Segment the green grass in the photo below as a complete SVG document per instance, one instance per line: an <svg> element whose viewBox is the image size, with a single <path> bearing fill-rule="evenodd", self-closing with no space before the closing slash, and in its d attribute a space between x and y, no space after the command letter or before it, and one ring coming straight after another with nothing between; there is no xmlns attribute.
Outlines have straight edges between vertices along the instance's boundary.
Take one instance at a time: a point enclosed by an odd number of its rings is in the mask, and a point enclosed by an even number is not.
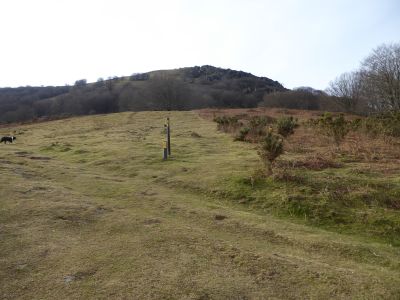
<svg viewBox="0 0 400 300"><path fill-rule="evenodd" d="M319 171L291 170L290 180L277 179L257 180L252 187L250 177L260 164L253 145L233 141L232 137L217 131L215 123L202 119L195 112L143 112L84 117L10 128L22 132L15 145L0 145L0 297L6 299L60 299L115 298L151 299L158 298L186 299L335 298L400 298L400 255L397 247L399 214L386 202L389 196L396 200L399 181L399 176L385 177L354 173L354 166L347 164L342 168ZM161 149L163 121L168 114L172 120L172 159L163 162ZM351 188L350 192L337 192L344 183ZM291 159L290 152L282 158ZM217 221L216 215L226 217ZM359 214L368 214L363 219Z"/></svg>
<svg viewBox="0 0 400 300"><path fill-rule="evenodd" d="M223 186L224 190L223 194L227 199L236 200L253 208L258 208L265 212L292 219L294 221L301 221L306 224L313 225L338 232L354 234L365 237L367 239L388 243L394 246L400 246L400 214L398 210L400 186L396 179L392 179L379 176L365 176L352 174L350 169L342 168L337 170L319 171L291 170L288 179L270 179L256 181L253 187L249 178L243 177L233 177L228 179Z"/></svg>

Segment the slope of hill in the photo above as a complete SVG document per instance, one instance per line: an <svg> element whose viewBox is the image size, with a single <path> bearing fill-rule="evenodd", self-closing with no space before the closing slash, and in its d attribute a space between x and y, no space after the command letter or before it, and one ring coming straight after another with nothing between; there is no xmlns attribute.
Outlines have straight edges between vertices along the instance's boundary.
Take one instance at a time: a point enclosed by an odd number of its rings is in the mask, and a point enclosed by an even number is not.
<svg viewBox="0 0 400 300"><path fill-rule="evenodd" d="M85 80L78 80L74 87L22 87L14 89L8 88L0 89L0 122L10 122L31 120L35 118L54 117L108 113L121 111L158 110L184 110L205 107L255 107L266 93L286 90L279 82L263 77L258 77L248 73L209 66L203 66L170 70L163 70L140 74L135 74L129 77L113 78L106 80L101 79L95 83L87 84Z"/></svg>
<svg viewBox="0 0 400 300"><path fill-rule="evenodd" d="M163 298L206 299L314 298L318 299L351 298L374 299L378 298L395 299L400 296L400 256L397 247L362 234L360 228L349 234L336 233L334 228L322 229L289 217L280 218L269 207L269 199L284 205L294 188L307 193L310 188L293 182L273 181L252 188L248 179L260 162L252 145L233 141L232 137L216 130L216 124L191 111L181 112L133 112L83 117L1 129L2 133L19 132L16 144L0 145L0 191L0 294L3 299L108 298L157 299ZM354 180L350 171L364 167L351 161L339 169L329 168L319 173L305 169L299 171L328 184L324 196L329 194L329 180ZM398 184L398 171L393 163L390 170L382 168L383 175L369 178L368 169L363 169L363 177L354 183L363 186L362 180L370 180L369 189L380 188L382 193ZM163 123L166 116L170 116L172 124L172 158L167 161L160 160ZM283 159L298 157L305 153L292 150ZM380 210L382 221L388 213L398 216L398 211ZM239 198L258 195L257 201ZM378 182L384 176L390 184L383 185ZM360 193L358 186L350 192ZM201 112L211 115L218 111Z"/></svg>

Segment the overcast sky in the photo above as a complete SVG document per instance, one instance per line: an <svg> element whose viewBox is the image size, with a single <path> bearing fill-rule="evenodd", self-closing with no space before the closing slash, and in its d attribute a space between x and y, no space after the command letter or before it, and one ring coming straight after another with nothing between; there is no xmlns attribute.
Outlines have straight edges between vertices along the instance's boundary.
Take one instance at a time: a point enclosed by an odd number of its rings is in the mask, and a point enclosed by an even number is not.
<svg viewBox="0 0 400 300"><path fill-rule="evenodd" d="M102 77L129 75L133 73L206 64L250 72L259 76L265 76L280 82L286 87L310 86L324 90L330 81L343 72L357 68L361 60L370 53L372 49L383 43L400 42L400 0L302 0L158 0L109 0L0 0L0 86L51 85L73 84L75 80L85 78L90 82Z"/></svg>

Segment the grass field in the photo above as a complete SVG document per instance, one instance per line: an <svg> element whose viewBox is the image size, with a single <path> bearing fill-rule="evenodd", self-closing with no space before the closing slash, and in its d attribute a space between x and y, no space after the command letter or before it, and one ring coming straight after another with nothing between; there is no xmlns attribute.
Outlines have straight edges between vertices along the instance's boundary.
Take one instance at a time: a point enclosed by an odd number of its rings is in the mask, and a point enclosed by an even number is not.
<svg viewBox="0 0 400 300"><path fill-rule="evenodd" d="M327 144L302 128L289 141L286 152L278 163L287 172L251 185L249 179L260 164L254 144L233 141L232 136L217 131L211 116L216 112L155 112L125 113L75 118L28 125L0 128L1 134L17 131L17 143L0 146L0 299L250 299L280 298L289 299L327 299L334 298L365 299L400 299L399 209L396 205L400 194L400 173L396 151L386 148L376 152L388 154L383 158L371 158L374 162L357 159L362 149L329 159L338 164L321 168L306 168L310 157L326 150ZM170 116L172 124L172 159L162 162L163 123L166 116ZM304 168L297 168L295 162L303 162Z"/></svg>

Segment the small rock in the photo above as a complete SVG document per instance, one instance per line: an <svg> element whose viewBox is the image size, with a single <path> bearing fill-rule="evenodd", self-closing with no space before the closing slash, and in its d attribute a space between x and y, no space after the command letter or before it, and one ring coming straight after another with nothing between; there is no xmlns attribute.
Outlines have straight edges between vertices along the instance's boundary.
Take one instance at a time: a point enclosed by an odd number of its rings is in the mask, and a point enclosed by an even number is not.
<svg viewBox="0 0 400 300"><path fill-rule="evenodd" d="M191 137L196 138L201 138L201 135L196 132L191 132Z"/></svg>
<svg viewBox="0 0 400 300"><path fill-rule="evenodd" d="M35 160L45 160L43 161L51 160L51 158L49 157L44 157L33 156L29 157L30 159Z"/></svg>
<svg viewBox="0 0 400 300"><path fill-rule="evenodd" d="M223 220L227 218L227 217L223 215L218 214L216 215L215 216L215 220Z"/></svg>
<svg viewBox="0 0 400 300"><path fill-rule="evenodd" d="M143 222L145 225L160 224L161 222L161 220L157 219L153 218L155 219L147 219Z"/></svg>
<svg viewBox="0 0 400 300"><path fill-rule="evenodd" d="M22 270L26 268L27 266L27 264L21 264L17 266L17 268L18 270Z"/></svg>
<svg viewBox="0 0 400 300"><path fill-rule="evenodd" d="M69 283L75 280L75 276L73 275L68 275L64 277L64 281L65 283Z"/></svg>

